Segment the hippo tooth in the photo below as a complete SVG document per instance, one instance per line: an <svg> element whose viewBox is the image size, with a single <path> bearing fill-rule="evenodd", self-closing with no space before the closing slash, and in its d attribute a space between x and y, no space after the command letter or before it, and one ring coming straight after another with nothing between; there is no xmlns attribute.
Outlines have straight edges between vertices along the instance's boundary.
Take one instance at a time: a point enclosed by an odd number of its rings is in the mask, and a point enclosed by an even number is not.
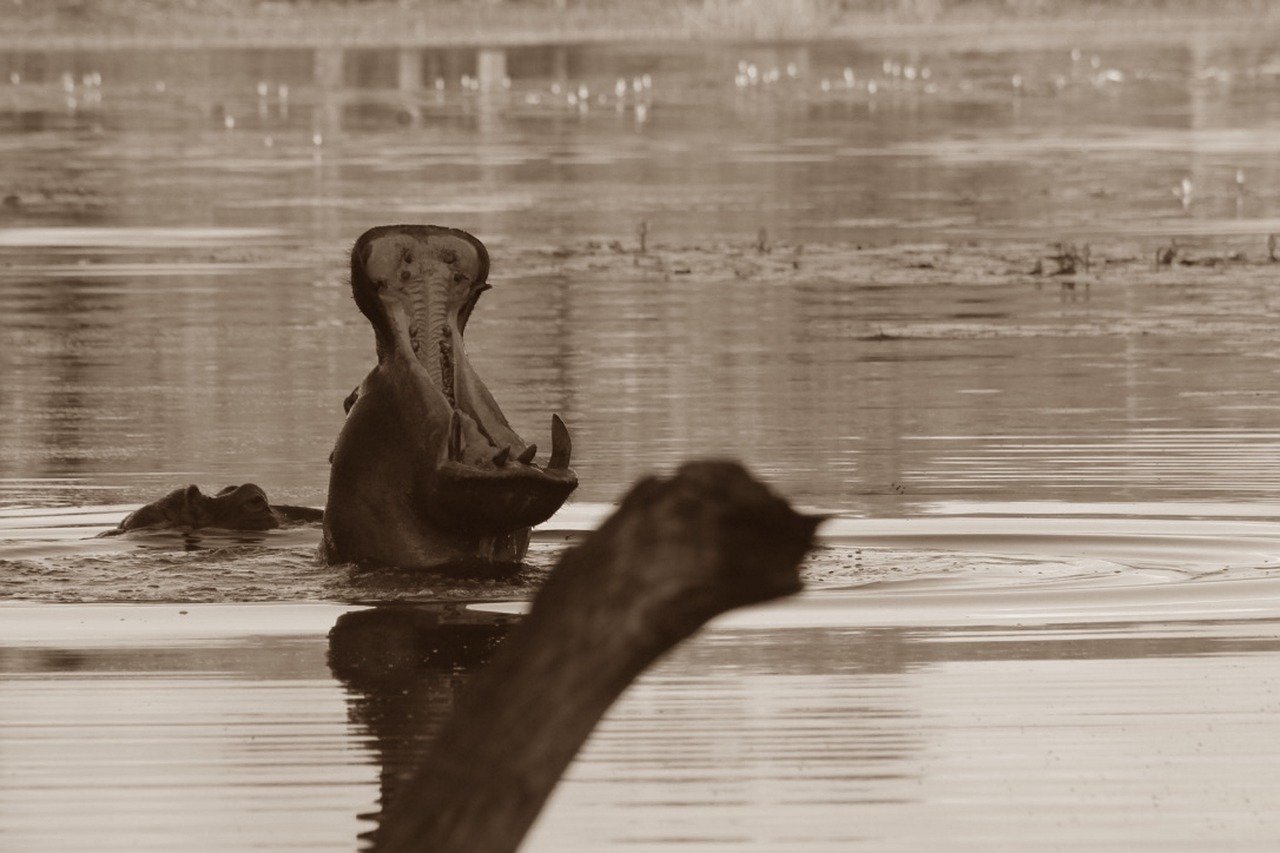
<svg viewBox="0 0 1280 853"><path fill-rule="evenodd" d="M532 463L537 453L537 444L530 444L525 450L521 452L516 460L522 464L528 465Z"/></svg>
<svg viewBox="0 0 1280 853"><path fill-rule="evenodd" d="M507 462L511 452L511 448L508 445L499 451L492 459L492 463L497 467L503 467Z"/></svg>
<svg viewBox="0 0 1280 853"><path fill-rule="evenodd" d="M456 409L451 416L449 428L448 447L447 451L449 460L454 461L461 461L463 446L462 427L460 417Z"/></svg>
<svg viewBox="0 0 1280 853"><path fill-rule="evenodd" d="M571 439L566 426L563 421L557 414L552 414L552 450L550 459L547 465L547 469L568 469L571 453Z"/></svg>

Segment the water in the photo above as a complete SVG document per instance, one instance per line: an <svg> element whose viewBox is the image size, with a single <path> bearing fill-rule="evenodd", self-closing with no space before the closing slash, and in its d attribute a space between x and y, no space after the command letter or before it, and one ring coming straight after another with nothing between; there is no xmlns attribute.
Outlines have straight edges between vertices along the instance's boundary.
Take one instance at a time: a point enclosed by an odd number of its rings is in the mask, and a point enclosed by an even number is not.
<svg viewBox="0 0 1280 853"><path fill-rule="evenodd" d="M574 765L527 846L532 850L1022 849L1275 849L1280 783L1272 734L1280 615L1275 274L1265 239L1280 230L1280 42L1225 43L1206 37L1121 52L1067 46L1011 52L843 44L422 51L296 50L0 53L0 597L0 849L350 849L484 652L453 642L473 629L499 635L511 603L527 599L565 544L596 523L635 477L698 455L736 455L801 505L838 513L805 571L811 590L797 600L725 620L664 662L624 697ZM276 501L322 505L342 400L373 362L372 337L345 286L345 251L364 228L391 221L425 221L470 229L491 248L494 284L468 326L469 353L518 431L545 446L553 410L569 422L582 488L536 538L530 567L515 577L484 582L316 567L314 529L245 537L90 539L129 511L179 485L259 482ZM1057 242L1090 246L1090 270L1055 276ZM380 652L331 628L367 624ZM1176 263L1155 264L1173 240Z"/></svg>

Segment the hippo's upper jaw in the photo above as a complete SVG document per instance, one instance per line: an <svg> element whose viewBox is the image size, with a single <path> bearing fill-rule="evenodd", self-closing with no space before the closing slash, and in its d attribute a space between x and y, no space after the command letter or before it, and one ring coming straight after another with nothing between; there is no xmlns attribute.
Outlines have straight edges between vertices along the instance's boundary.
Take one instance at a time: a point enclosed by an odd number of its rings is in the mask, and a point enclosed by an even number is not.
<svg viewBox="0 0 1280 853"><path fill-rule="evenodd" d="M578 484L570 463L570 435L559 417L552 417L552 451L545 469L535 464L537 446L525 443L511 428L495 400L468 361L462 335L480 294L487 289L488 255L483 245L467 232L432 226L381 226L364 233L353 248L351 263L352 288L356 303L374 327L379 363L359 388L334 452L327 517L336 512L333 538L326 521L326 544L339 539L354 542L386 534L396 508L417 519L416 526L402 521L400 535L418 539L416 551L430 551L431 540L483 539L523 533L518 560L528 539L527 528L550 517ZM366 508L360 524L348 521L344 506L353 502L383 504L390 515L379 523ZM360 559L361 547L336 548L338 559ZM354 531L353 526L377 523L382 530ZM479 551L492 550L482 542Z"/></svg>

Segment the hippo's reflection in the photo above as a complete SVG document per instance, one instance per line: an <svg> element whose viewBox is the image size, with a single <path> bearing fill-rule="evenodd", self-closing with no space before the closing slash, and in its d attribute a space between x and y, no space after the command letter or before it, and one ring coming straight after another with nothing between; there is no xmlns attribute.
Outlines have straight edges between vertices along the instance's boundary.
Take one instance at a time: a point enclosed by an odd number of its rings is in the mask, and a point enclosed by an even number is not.
<svg viewBox="0 0 1280 853"><path fill-rule="evenodd" d="M436 731L452 709L457 694L489 659L519 617L476 609L462 602L412 604L390 604L343 614L329 633L329 667L350 693L349 714L351 721L365 729L370 736L369 747L380 764L380 810L384 811L422 759ZM379 815L361 816L376 821ZM362 837L371 839L373 828Z"/></svg>

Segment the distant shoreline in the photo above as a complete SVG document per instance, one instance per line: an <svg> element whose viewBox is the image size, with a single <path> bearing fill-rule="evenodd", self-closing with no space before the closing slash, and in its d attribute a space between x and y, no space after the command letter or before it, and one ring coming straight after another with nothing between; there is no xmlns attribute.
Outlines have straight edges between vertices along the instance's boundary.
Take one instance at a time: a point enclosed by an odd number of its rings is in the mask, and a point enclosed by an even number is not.
<svg viewBox="0 0 1280 853"><path fill-rule="evenodd" d="M1046 47L1079 43L1098 46L1272 35L1280 42L1280 10L1261 9L1245 0L1224 3L1218 9L1195 2L1187 4L1193 11L1175 14L1146 10L1085 7L1081 12L1010 15L981 10L941 14L932 19L861 12L822 15L812 11L817 0L793 0L774 7L746 2L711 4L673 2L656 13L620 6L558 11L543 4L449 3L414 8L389 0L355 3L255 2L251 0L216 0L190 8L162 0L104 0L90 4L61 0L17 0L0 33L0 51L150 50L239 48L378 47L509 47L561 44L841 41L915 43L937 49L1002 49Z"/></svg>

